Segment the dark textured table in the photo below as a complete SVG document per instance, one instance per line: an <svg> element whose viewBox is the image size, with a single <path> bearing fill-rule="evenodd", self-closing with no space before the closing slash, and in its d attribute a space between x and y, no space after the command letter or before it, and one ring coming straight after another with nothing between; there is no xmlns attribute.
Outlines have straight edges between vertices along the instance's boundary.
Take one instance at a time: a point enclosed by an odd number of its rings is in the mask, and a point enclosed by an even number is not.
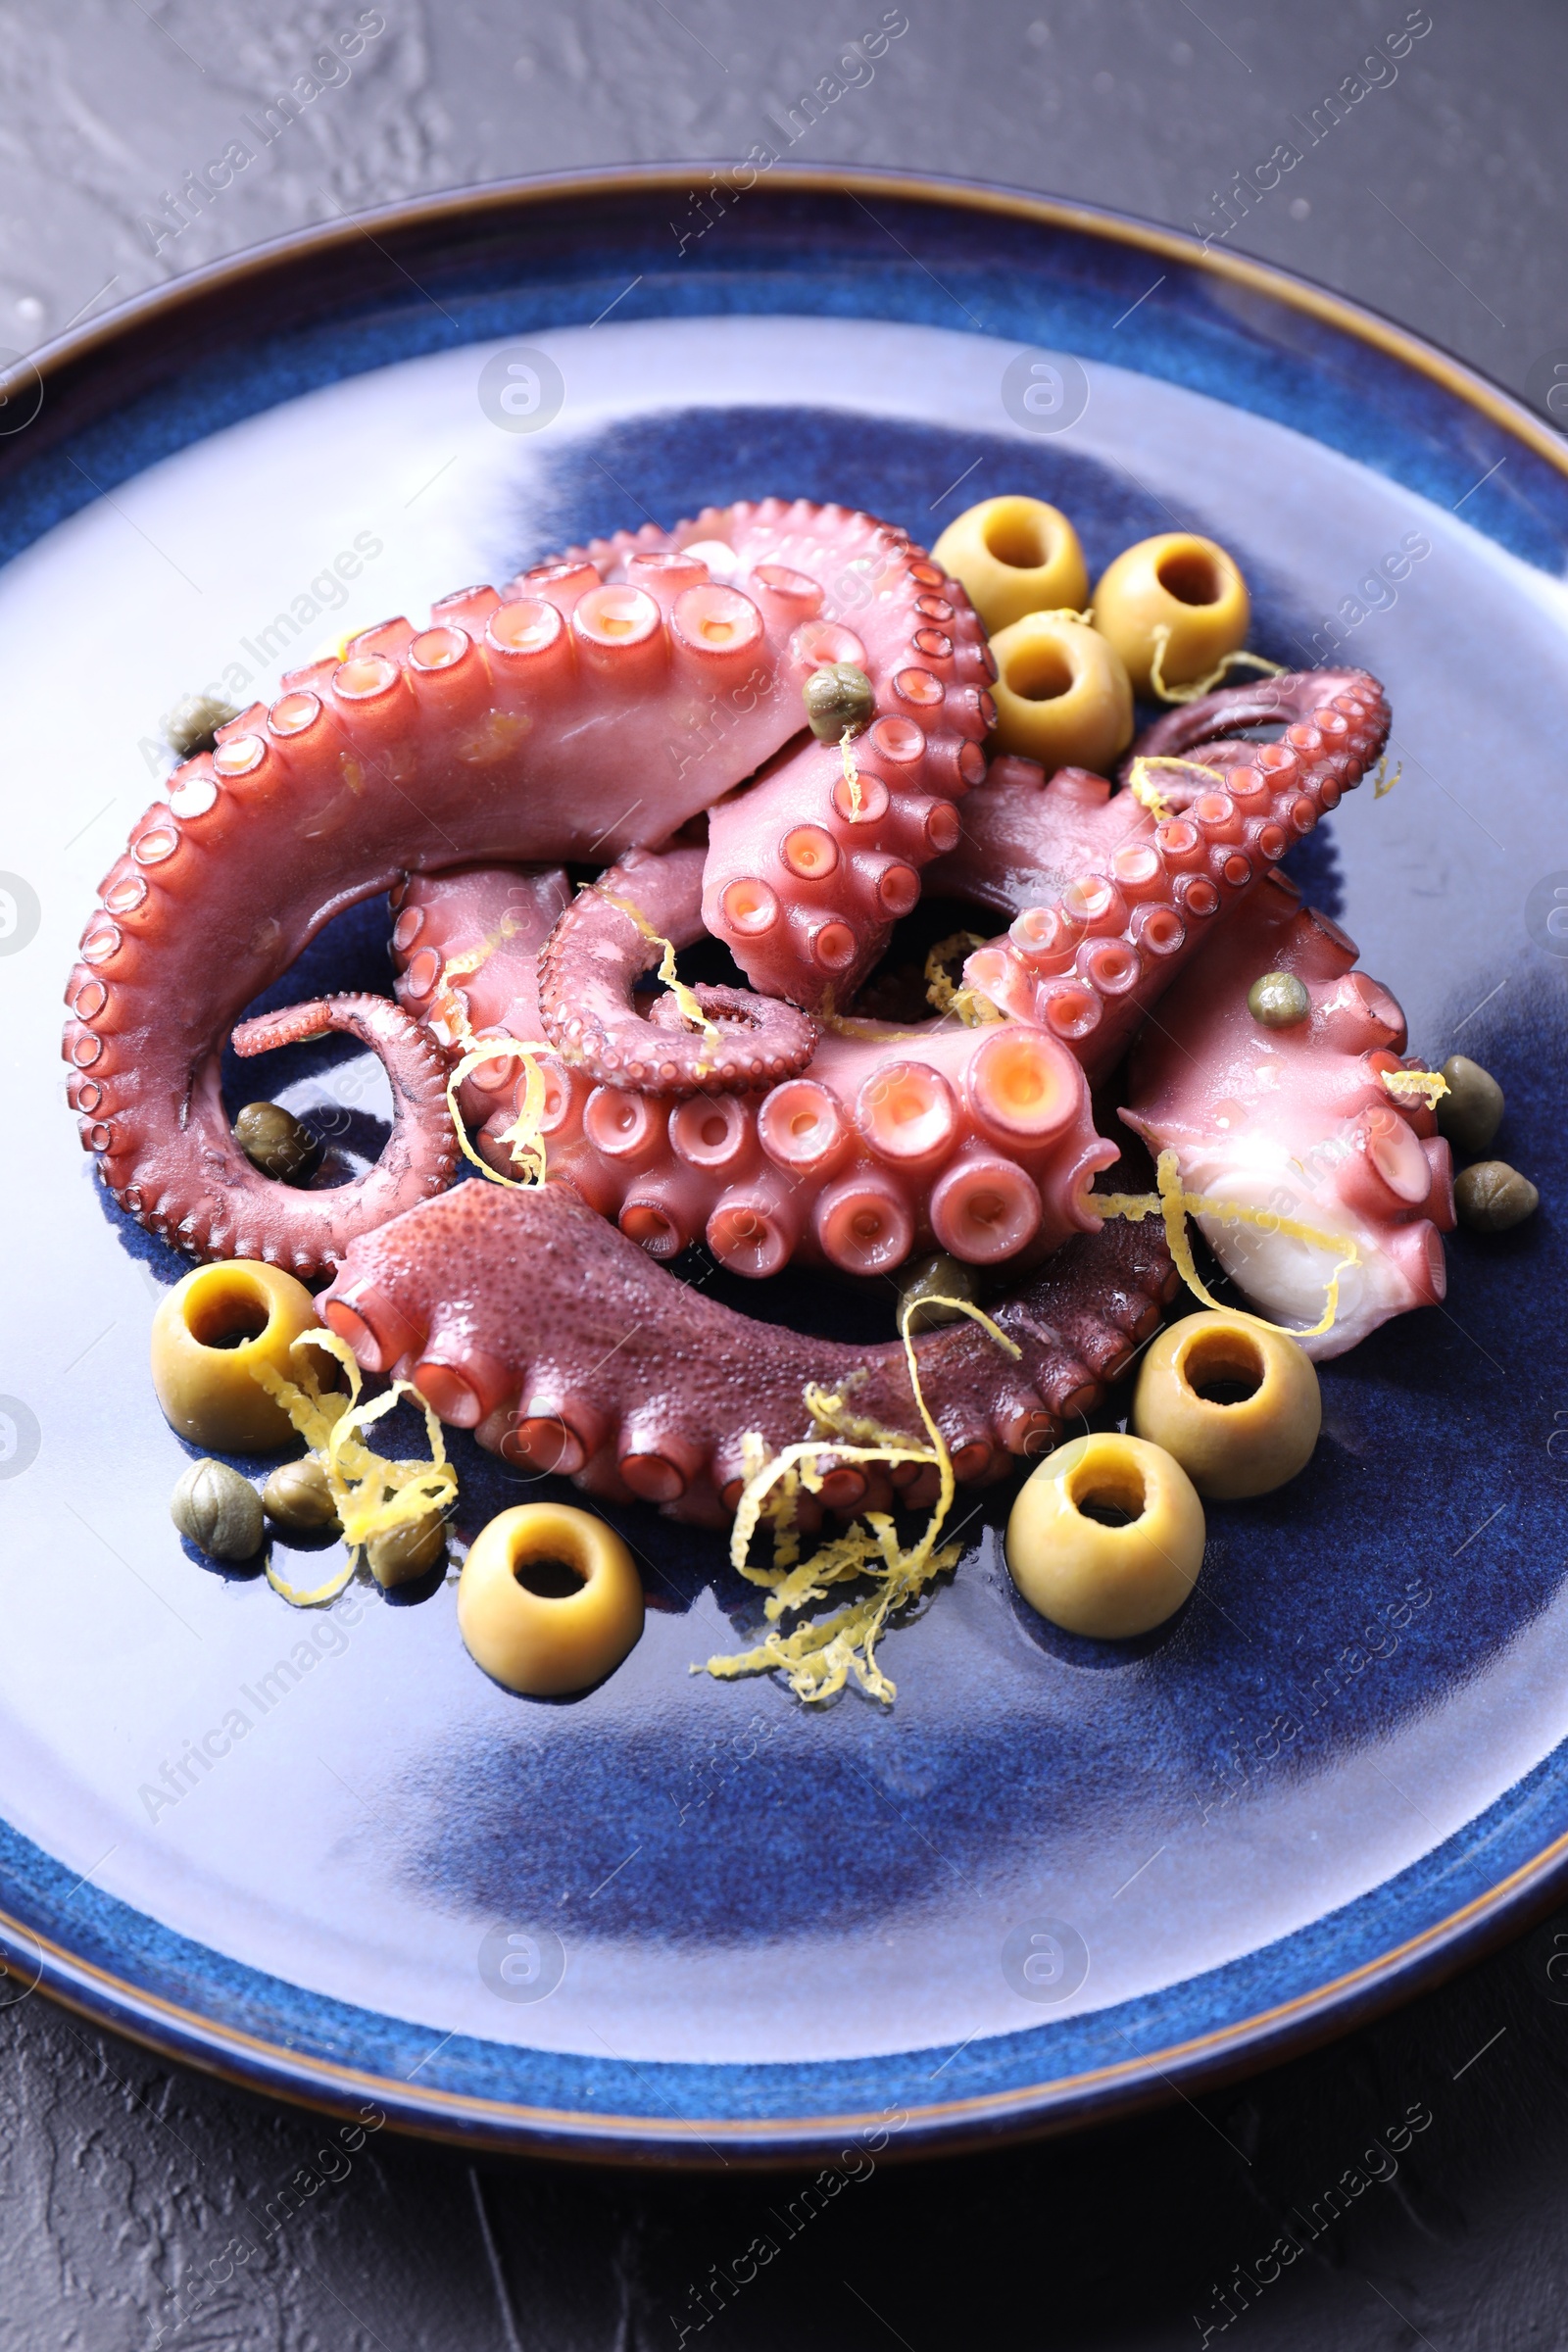
<svg viewBox="0 0 1568 2352"><path fill-rule="evenodd" d="M919 2168L866 2167L819 2211L798 2202L800 2184L735 2173L703 2179L479 2165L382 2133L319 2161L329 2127L183 2074L31 1998L0 2016L0 2352L138 2352L149 2345L334 2352L630 2352L706 2341L742 2347L1188 2346L1236 2336L1258 2348L1568 2344L1568 1985L1552 1976L1568 1913L1381 2024L1290 2066L1090 2137ZM1137 212L1296 268L1410 323L1515 389L1542 393L1542 364L1568 355L1568 250L1561 232L1568 156L1560 126L1568 14L1544 0L1320 1L1318 7L1186 0L906 0L909 25L849 104L829 110L795 150L803 162L857 161L986 176ZM5 16L0 74L0 344L22 350L155 281L296 225L426 189L601 162L743 156L883 13L806 0L574 0L547 9L484 0L385 0L385 28L335 87L177 233L165 200L356 15L354 0L27 0ZM224 2254L292 2181L297 2209L248 2264ZM1402 62L1360 76L1343 109L1325 107L1378 40L1407 24L1415 35ZM782 2251L749 2285L720 2282L760 2230ZM1284 143L1301 158L1260 195L1252 175ZM198 2279L213 2294L175 2332L176 2289Z"/></svg>

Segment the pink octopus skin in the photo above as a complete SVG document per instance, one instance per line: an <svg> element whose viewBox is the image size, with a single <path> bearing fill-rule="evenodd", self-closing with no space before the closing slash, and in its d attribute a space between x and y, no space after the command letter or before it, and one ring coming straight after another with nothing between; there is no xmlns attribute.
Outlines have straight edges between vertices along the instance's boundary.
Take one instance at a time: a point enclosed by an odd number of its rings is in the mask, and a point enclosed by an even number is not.
<svg viewBox="0 0 1568 2352"><path fill-rule="evenodd" d="M290 673L270 708L258 704L220 731L216 749L179 766L105 880L70 981L64 1048L83 1140L119 1203L194 1255L227 1254L241 1238L301 1275L332 1266L364 1200L259 1180L230 1134L216 1080L221 1041L245 1004L278 978L331 915L416 872L479 860L599 859L667 838L802 733L802 685L822 655L826 587L805 564L836 583L874 550L909 606L929 568L897 534L842 509L788 509L774 502L702 519L710 539L730 527L743 544L745 587L714 581L701 563L660 547L619 553L612 586L585 561L545 565L501 593L480 587L441 600L423 630L401 618L357 636L344 657ZM955 688L954 710L913 770L957 761L984 724L977 693ZM373 1213L412 1204L427 1187L414 1169L388 1169Z"/></svg>
<svg viewBox="0 0 1568 2352"><path fill-rule="evenodd" d="M368 1371L410 1376L439 1415L520 1466L569 1475L596 1495L657 1503L669 1515L718 1525L733 1512L742 1485L743 1438L756 1430L771 1449L812 1434L802 1392L812 1381L850 1396L855 1411L916 1439L923 1436L900 1344L858 1349L746 1319L676 1281L560 1184L507 1193L475 1181L357 1239L318 1309ZM1176 1282L1158 1227L1110 1224L1076 1239L989 1311L1022 1351L1015 1361L967 1322L916 1340L923 1393L962 1482L1000 1477L1012 1457L1048 1450L1065 1420L1095 1407L1156 1325ZM906 1464L895 1476L839 1463L827 1478L822 1502L842 1512L934 1497L935 1474Z"/></svg>
<svg viewBox="0 0 1568 2352"><path fill-rule="evenodd" d="M729 988L700 987L694 992L713 1030L688 1028L672 996L660 998L647 1018L633 1004L632 991L639 976L659 966L666 943L678 950L696 944L704 935L701 910L705 850L683 847L661 854L634 850L598 878L560 918L538 961L539 1013L547 1036L594 1082L671 1098L751 1091L804 1070L817 1042L817 1026L807 1014L779 1000Z"/></svg>
<svg viewBox="0 0 1568 2352"><path fill-rule="evenodd" d="M1034 1259L1097 1222L1081 1198L1117 1150L1096 1134L1087 1084L1069 1050L1044 1030L1016 1022L973 1030L949 1017L907 1028L885 1022L854 1023L854 1035L825 1034L802 1074L757 1094L652 1095L600 1084L564 1057L536 1057L546 1082L542 1128L550 1171L658 1259L670 1259L699 1238L734 1272L763 1278L797 1256L861 1275L890 1272L919 1247L944 1249L966 1262L991 1265L1027 1251ZM428 971L494 932L510 884L498 872L411 884L400 928L417 900ZM692 852L625 861L617 894L679 939L697 928L697 869ZM525 1016L534 933L520 924L462 985L475 1032ZM514 1058L471 1073L492 1092L477 1148L500 1173L514 1174L507 1133L520 1105L521 1067ZM509 1033L525 1043L536 1031L513 1025ZM593 897L577 899L563 929Z"/></svg>
<svg viewBox="0 0 1568 2352"><path fill-rule="evenodd" d="M1121 1116L1155 1150L1176 1150L1186 1189L1295 1219L1325 1235L1353 1239L1363 1262L1341 1275L1340 1310L1328 1333L1301 1343L1318 1359L1345 1352L1392 1315L1443 1299L1446 1281L1442 1235L1455 1225L1449 1147L1420 1100L1391 1098L1381 1073L1421 1064L1399 1059L1406 1040L1404 1015L1391 994L1353 968L1358 950L1331 920L1304 907L1283 876L1270 875L1163 1002L1159 1026L1146 1029L1132 1055L1130 1101ZM1220 1261L1262 1314L1299 1330L1318 1321L1335 1257L1285 1237L1202 1218L1203 1229ZM1251 982L1273 969L1295 974L1306 987L1311 1012L1298 1026L1270 1030L1247 1009Z"/></svg>
<svg viewBox="0 0 1568 2352"><path fill-rule="evenodd" d="M921 867L958 840L956 801L985 776L982 741L996 717L988 687L997 672L982 629L962 590L899 530L844 509L771 500L705 512L666 534L654 526L592 544L582 553L612 578L630 577L652 553L701 552L715 575L799 581L820 583L795 645L814 662L849 662L868 673L876 713L852 749L858 781L848 782L840 748L807 736L797 701L793 741L744 792L711 810L702 917L760 993L815 1008L829 999L842 1008L883 951L893 922L919 900ZM715 704L710 725L728 726L729 714Z"/></svg>
<svg viewBox="0 0 1568 2352"><path fill-rule="evenodd" d="M1225 926L1270 866L1358 781L1382 752L1390 719L1380 685L1365 672L1310 672L1268 679L1269 714L1291 719L1279 743L1229 742L1219 783L1157 768L1151 779L1163 796L1169 779L1186 808L1161 822L1127 790L1112 796L1108 784L1080 769L1066 769L1038 791L1025 761L1006 761L994 808L983 788L966 807L964 848L936 871L936 887L1029 894L1005 937L976 951L965 962L964 980L1012 1018L1040 1023L1070 1045L1094 1082L1115 1068L1149 1011L1179 973ZM1224 691L1156 723L1144 745L1176 742L1209 767L1212 732L1252 722L1262 690L1250 687Z"/></svg>

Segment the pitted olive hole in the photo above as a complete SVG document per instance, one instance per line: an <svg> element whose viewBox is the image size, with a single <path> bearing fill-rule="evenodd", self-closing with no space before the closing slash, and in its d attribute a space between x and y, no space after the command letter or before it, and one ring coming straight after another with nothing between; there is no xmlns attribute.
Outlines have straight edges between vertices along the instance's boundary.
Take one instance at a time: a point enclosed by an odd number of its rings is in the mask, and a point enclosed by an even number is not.
<svg viewBox="0 0 1568 2352"><path fill-rule="evenodd" d="M1156 567L1156 576L1160 584L1171 597L1184 605L1199 607L1214 604L1220 600L1223 586L1217 567L1209 556L1198 550L1175 550L1162 559Z"/></svg>
<svg viewBox="0 0 1568 2352"><path fill-rule="evenodd" d="M1257 1343L1242 1332L1209 1329L1196 1338L1180 1360L1180 1375L1194 1395L1212 1405L1229 1406L1249 1401L1262 1386L1265 1368L1262 1352Z"/></svg>
<svg viewBox="0 0 1568 2352"><path fill-rule="evenodd" d="M986 523L983 536L986 549L997 561L1011 567L1026 569L1040 568L1050 561L1052 550L1050 537L1041 517L1012 507L996 514Z"/></svg>
<svg viewBox="0 0 1568 2352"><path fill-rule="evenodd" d="M271 1302L267 1297L237 1286L220 1288L215 1287L194 1291L187 1303L185 1320L192 1339L201 1347L216 1349L234 1349L260 1338L270 1320Z"/></svg>
<svg viewBox="0 0 1568 2352"><path fill-rule="evenodd" d="M1065 653L1054 641L1041 639L1021 645L1008 659L1005 667L1005 682L1011 692L1024 701L1041 702L1056 699L1069 692L1076 682L1072 666Z"/></svg>
<svg viewBox="0 0 1568 2352"><path fill-rule="evenodd" d="M579 1569L567 1562L554 1556L540 1555L517 1560L514 1565L513 1573L517 1584L538 1597L549 1599L563 1599L574 1596L583 1590L587 1580Z"/></svg>
<svg viewBox="0 0 1568 2352"><path fill-rule="evenodd" d="M1144 1515L1147 1499L1143 1477L1134 1463L1101 1463L1072 1483L1068 1493L1079 1514L1108 1528L1121 1528L1132 1524Z"/></svg>

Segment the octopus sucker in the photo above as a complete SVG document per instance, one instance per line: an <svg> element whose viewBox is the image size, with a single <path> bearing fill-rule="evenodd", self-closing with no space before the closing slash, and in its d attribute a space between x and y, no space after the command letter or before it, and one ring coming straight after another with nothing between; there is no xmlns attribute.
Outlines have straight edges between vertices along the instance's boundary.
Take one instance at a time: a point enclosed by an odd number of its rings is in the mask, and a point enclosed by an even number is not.
<svg viewBox="0 0 1568 2352"><path fill-rule="evenodd" d="M564 1472L596 1494L652 1501L668 1515L718 1524L732 1507L746 1436L754 1431L773 1449L811 1434L805 1388L843 1389L857 1412L918 1442L922 1428L901 1345L859 1349L755 1323L675 1281L564 1185L519 1193L468 1183L357 1240L319 1307L368 1371L405 1372L443 1415L473 1429L481 1444L514 1461ZM989 1310L1020 1351L1016 1362L969 1324L933 1331L915 1342L923 1394L966 1484L990 1477L1011 1455L1038 1451L1058 1434L1063 1412L1084 1410L1102 1396L1105 1367L1129 1348L1128 1327L1152 1326L1175 1280L1158 1227L1110 1224L1073 1239ZM866 1488L841 1480L842 1508L860 1508Z"/></svg>

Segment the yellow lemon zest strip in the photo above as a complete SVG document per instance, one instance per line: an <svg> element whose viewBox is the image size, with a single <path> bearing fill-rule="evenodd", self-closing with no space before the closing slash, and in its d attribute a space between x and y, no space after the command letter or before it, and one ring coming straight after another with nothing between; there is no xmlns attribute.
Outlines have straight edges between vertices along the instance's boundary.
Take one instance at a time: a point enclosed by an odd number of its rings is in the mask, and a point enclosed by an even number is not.
<svg viewBox="0 0 1568 2352"><path fill-rule="evenodd" d="M344 1588L355 1566L354 1555L378 1534L450 1507L458 1493L457 1471L445 1455L440 1423L425 1399L406 1381L396 1379L383 1396L362 1405L363 1383L358 1364L346 1343L329 1331L311 1331L295 1344L318 1346L344 1368L350 1384L347 1396L294 1382L264 1362L253 1367L253 1377L280 1403L321 1468L335 1505L351 1560L336 1582L303 1594L268 1568L269 1582L295 1606L318 1605ZM366 1445L361 1432L384 1415L405 1396L416 1402L423 1413L431 1454L429 1462L388 1459Z"/></svg>
<svg viewBox="0 0 1568 2352"><path fill-rule="evenodd" d="M1218 685L1232 664L1249 664L1264 674L1278 675L1284 673L1285 666L1250 652L1240 650L1227 654L1206 676L1186 686L1168 686L1163 680L1161 666L1171 634L1169 624L1157 623L1152 633L1153 651L1151 665L1151 687L1158 698L1170 704L1186 704L1200 699Z"/></svg>
<svg viewBox="0 0 1568 2352"><path fill-rule="evenodd" d="M478 947L444 962L435 993L439 993L456 979L469 976L484 963L504 941L515 935L519 927L515 917L508 912L495 931L487 935Z"/></svg>
<svg viewBox="0 0 1568 2352"><path fill-rule="evenodd" d="M1391 775L1388 770L1388 757L1385 753L1371 778L1373 785L1373 797L1375 801L1387 796L1398 782L1402 773L1402 762L1396 763Z"/></svg>
<svg viewBox="0 0 1568 2352"><path fill-rule="evenodd" d="M706 1047L716 1050L720 1041L719 1026L704 1012L692 989L678 978L675 967L676 952L671 942L656 931L635 906L601 890L598 895L628 917L647 941L663 950L657 976L674 997L680 1013L688 1025L703 1032ZM696 1073L699 1080L708 1074L712 1065L705 1063L700 1053Z"/></svg>
<svg viewBox="0 0 1568 2352"><path fill-rule="evenodd" d="M811 1016L819 1026L841 1036L881 1044L920 1043L929 1032L896 1030L836 1012L834 1008L832 987L830 983L824 993L822 1002Z"/></svg>
<svg viewBox="0 0 1568 2352"><path fill-rule="evenodd" d="M1356 1242L1344 1236L1327 1235L1299 1221L1222 1199L1187 1193L1182 1187L1178 1154L1168 1148L1158 1154L1155 1195L1085 1194L1084 1201L1094 1214L1140 1222L1152 1214L1161 1214L1173 1261L1187 1288L1206 1305L1228 1312L1245 1311L1259 1325L1298 1340L1320 1336L1330 1330L1338 1314L1340 1275L1361 1262ZM1187 1215L1209 1215L1229 1224L1243 1224L1328 1250L1344 1250L1328 1281L1324 1313L1318 1323L1305 1331L1276 1324L1250 1310L1231 1309L1211 1295L1197 1272L1186 1225Z"/></svg>
<svg viewBox="0 0 1568 2352"><path fill-rule="evenodd" d="M1174 756L1143 756L1135 759L1129 775L1128 788L1136 799L1160 822L1170 820L1176 812L1152 781L1150 771L1155 768L1174 768L1201 775L1220 787L1224 784L1222 772L1200 762Z"/></svg>
<svg viewBox="0 0 1568 2352"><path fill-rule="evenodd" d="M1451 1091L1447 1082L1441 1073L1418 1069L1402 1069L1395 1071L1383 1070L1381 1074L1383 1085L1395 1099L1410 1098L1423 1100L1428 1110L1436 1109L1437 1102Z"/></svg>
<svg viewBox="0 0 1568 2352"><path fill-rule="evenodd" d="M303 1608L320 1605L334 1598L345 1590L353 1576L356 1563L351 1552L336 1574L328 1582L318 1588L308 1591L292 1586L275 1570L270 1554L266 1568L266 1579L270 1586L293 1606Z"/></svg>
<svg viewBox="0 0 1568 2352"><path fill-rule="evenodd" d="M533 1055L556 1053L556 1048L538 1041L524 1042L506 1037L470 1045L450 1073L445 1095L459 1147L466 1157L488 1179L510 1189L527 1189L544 1183L547 1172L547 1152L538 1128L544 1104L544 1077ZM511 1144L513 1161L527 1170L520 1181L505 1176L488 1164L469 1142L457 1100L458 1088L472 1069L488 1059L519 1057L524 1064L524 1088L516 1118L501 1139Z"/></svg>
<svg viewBox="0 0 1568 2352"><path fill-rule="evenodd" d="M956 984L945 967L948 958L959 946L974 951L988 944L982 936L964 931L937 943L927 954L924 968L927 1000L940 1014L953 1014L966 1026L973 1027L1001 1022L1008 1016L981 992Z"/></svg>
<svg viewBox="0 0 1568 2352"><path fill-rule="evenodd" d="M742 1444L746 1478L731 1540L731 1561L747 1580L769 1589L763 1612L771 1628L761 1643L738 1655L710 1657L705 1670L721 1679L778 1669L798 1698L812 1702L832 1696L853 1677L869 1695L891 1705L898 1688L876 1665L875 1648L892 1611L913 1600L961 1555L956 1542L937 1550L937 1541L956 1493L951 1454L924 1399L909 1324L919 1302L910 1300L903 1312L902 1335L912 1392L929 1442L923 1445L850 1412L843 1397L808 1383L802 1396L820 1434L768 1456L760 1433L749 1432ZM797 1488L819 1489L823 1454L838 1462L935 1464L941 1481L938 1499L922 1537L906 1550L900 1548L892 1516L875 1511L801 1562L794 1520ZM825 1620L803 1624L786 1636L777 1627L778 1618L825 1597L830 1586L872 1577L874 1590ZM759 1521L765 1514L775 1527L775 1551L772 1569L750 1568L745 1557ZM969 1301L945 1298L924 1302L954 1306L979 1324L1012 1357L1021 1350L993 1321Z"/></svg>
<svg viewBox="0 0 1568 2352"><path fill-rule="evenodd" d="M556 1053L555 1047L540 1041L519 1041L504 1035L480 1041L475 1038L466 1005L454 995L453 1021L464 1054L449 1075L445 1100L462 1153L489 1180L510 1189L530 1189L546 1182L548 1153L538 1128L544 1105L544 1077L533 1055ZM470 1144L458 1102L458 1089L470 1071L485 1060L519 1057L523 1064L523 1094L514 1122L499 1138L510 1145L512 1160L526 1170L520 1183L490 1166ZM510 913L479 947L444 963L432 1002L441 995L451 979L472 974L519 925Z"/></svg>
<svg viewBox="0 0 1568 2352"><path fill-rule="evenodd" d="M862 809L862 796L858 767L853 751L854 729L847 725L840 739L841 761L844 779L849 789L850 801L850 821L855 824L861 820Z"/></svg>

